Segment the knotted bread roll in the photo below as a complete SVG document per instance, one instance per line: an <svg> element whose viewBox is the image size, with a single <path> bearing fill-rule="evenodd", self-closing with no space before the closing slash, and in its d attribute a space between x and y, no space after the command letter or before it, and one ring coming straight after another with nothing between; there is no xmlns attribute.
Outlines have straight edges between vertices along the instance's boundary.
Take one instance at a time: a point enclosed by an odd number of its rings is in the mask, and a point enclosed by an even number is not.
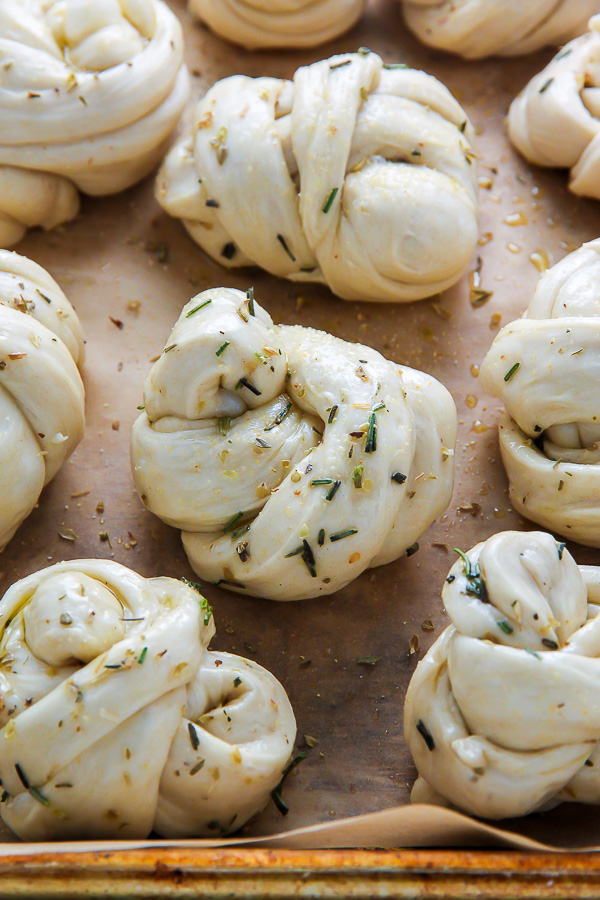
<svg viewBox="0 0 600 900"><path fill-rule="evenodd" d="M250 49L294 47L312 47L332 40L354 26L364 11L366 0L189 0L189 9L220 36Z"/></svg>
<svg viewBox="0 0 600 900"><path fill-rule="evenodd" d="M543 532L508 532L497 534L475 547L454 564L443 588L442 600L452 622L418 665L407 691L404 715L405 736L420 775L411 794L413 802L448 803L474 815L494 819L524 815L566 801L600 804L600 710L598 686L600 667L600 567L578 567L564 545Z"/></svg>
<svg viewBox="0 0 600 900"><path fill-rule="evenodd" d="M582 33L590 16L600 11L600 0L505 0L407 0L402 4L406 22L423 42L440 49L456 53L468 59L477 59L492 55L513 56L534 52L547 45L559 45Z"/></svg>
<svg viewBox="0 0 600 900"><path fill-rule="evenodd" d="M427 74L401 66L385 65L377 54L365 50L324 60L297 70L293 81L237 75L214 84L195 109L193 130L172 148L157 177L156 197L169 214L182 218L193 239L212 257L227 267L257 265L290 280L325 282L334 293L346 299L399 302L425 298L457 282L468 265L478 238L476 171L472 146L473 130L463 109L440 82Z"/></svg>
<svg viewBox="0 0 600 900"><path fill-rule="evenodd" d="M251 661L206 649L215 631L210 608L193 584L165 577L146 579L112 560L76 560L53 565L14 584L0 601L0 774L3 790L0 813L5 823L23 840L106 838L144 838L153 830L166 837L216 836L235 830L263 808L280 779L292 749L296 730L293 712L284 689L270 673Z"/></svg>
<svg viewBox="0 0 600 900"><path fill-rule="evenodd" d="M457 412L449 392L432 377L388 361L373 349L301 326L276 326L252 296L233 289L216 288L197 295L184 308L164 350L145 381L144 411L133 426L132 465L136 487L146 507L167 523L182 529L184 547L194 569L202 578L240 592L282 600L301 599L338 591L368 567L384 564L415 550L416 541L451 501Z"/></svg>
<svg viewBox="0 0 600 900"><path fill-rule="evenodd" d="M0 0L0 246L9 246L20 240L29 226L51 228L76 216L79 207L78 188L89 195L116 193L148 174L164 153L169 136L177 122L188 95L188 76L183 61L182 30L175 16L161 0Z"/></svg>
<svg viewBox="0 0 600 900"><path fill-rule="evenodd" d="M506 408L499 425L500 448L510 484L510 500L521 514L551 530L587 545L600 547L600 412L598 402L600 391L600 238L569 255L542 276L525 316L501 329L481 367L480 380L484 389L502 400Z"/></svg>
<svg viewBox="0 0 600 900"><path fill-rule="evenodd" d="M544 70L535 76L511 104L508 119L509 136L514 145L527 160L539 166L567 168L571 170L569 187L576 194L600 199L600 16L595 16L590 20L588 33L574 40L561 50Z"/></svg>
<svg viewBox="0 0 600 900"><path fill-rule="evenodd" d="M80 324L74 310L58 285L44 269L27 258L5 250L0 250L0 497L0 550L4 547L36 504L43 487L51 480L82 439L84 430L84 387L76 365L83 360L83 338Z"/></svg>

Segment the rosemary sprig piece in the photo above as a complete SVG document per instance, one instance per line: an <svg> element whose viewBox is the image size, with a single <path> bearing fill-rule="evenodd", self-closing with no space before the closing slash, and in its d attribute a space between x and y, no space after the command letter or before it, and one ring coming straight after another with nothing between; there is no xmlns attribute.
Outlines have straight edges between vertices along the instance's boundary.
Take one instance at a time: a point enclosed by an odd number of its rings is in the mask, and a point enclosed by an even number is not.
<svg viewBox="0 0 600 900"><path fill-rule="evenodd" d="M306 752L301 752L293 759L290 762L283 772L282 777L279 783L271 792L271 796L277 808L282 815L287 815L289 811L289 808L282 798L281 793L285 782L288 776L307 756Z"/></svg>

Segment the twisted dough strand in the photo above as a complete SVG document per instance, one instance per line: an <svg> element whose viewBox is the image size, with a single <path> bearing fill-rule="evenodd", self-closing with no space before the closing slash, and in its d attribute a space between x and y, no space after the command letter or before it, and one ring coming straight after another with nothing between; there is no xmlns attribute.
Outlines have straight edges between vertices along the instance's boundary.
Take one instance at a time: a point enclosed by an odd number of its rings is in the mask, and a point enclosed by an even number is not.
<svg viewBox="0 0 600 900"><path fill-rule="evenodd" d="M598 421L598 393L600 382L600 309L598 290L600 283L600 240L594 240L566 257L541 277L525 317L506 326L497 336L482 366L480 376L484 389L502 400L507 408L500 420L500 448L509 479L511 502L521 514L544 526L584 544L600 547L600 425Z"/></svg>
<svg viewBox="0 0 600 900"><path fill-rule="evenodd" d="M600 61L600 16L594 16L589 23L589 31L563 48L544 70L534 77L512 103L509 111L508 128L511 141L525 158L538 166L570 168L569 188L576 194L600 199Z"/></svg>
<svg viewBox="0 0 600 900"><path fill-rule="evenodd" d="M36 504L42 489L54 476L82 439L84 428L84 389L76 364L83 360L83 335L76 314L60 288L47 272L29 259L0 249L0 489L2 497L0 516L0 548L4 547Z"/></svg>
<svg viewBox="0 0 600 900"><path fill-rule="evenodd" d="M283 687L264 669L238 657L206 650L215 630L210 608L192 585L169 578L145 579L123 566L107 559L64 562L29 576L11 587L0 603L0 776L4 790L0 805L1 818L24 840L146 837L152 829L165 836L219 835L236 829L265 806L289 756L296 733L293 713Z"/></svg>
<svg viewBox="0 0 600 900"><path fill-rule="evenodd" d="M156 198L169 213L181 218L194 240L222 265L233 267L256 264L283 278L327 283L333 292L346 299L402 302L423 298L451 286L461 277L472 256L478 229L475 155L472 150L473 130L464 111L442 84L427 74L399 66L385 66L377 54L368 51L333 57L296 70L293 82L235 75L214 85L196 107L193 131L174 146L162 166L156 182Z"/></svg>
<svg viewBox="0 0 600 900"><path fill-rule="evenodd" d="M284 601L336 592L369 566L384 564L404 554L448 504L452 492L456 413L450 394L434 378L387 361L373 349L342 341L322 332L296 326L276 326L250 294L219 287L198 295L186 305L144 387L145 410L135 423L132 436L132 464L136 488L147 507L165 521L182 529L184 546L194 569L205 579L256 595Z"/></svg>
<svg viewBox="0 0 600 900"><path fill-rule="evenodd" d="M162 0L106 0L94 4L81 0L0 0L0 111L3 127L0 137L0 244L8 246L19 241L28 227L40 225L47 229L76 216L79 203L77 189L96 195L121 191L146 175L159 160L188 96L188 77L183 61L183 41L179 22Z"/></svg>
<svg viewBox="0 0 600 900"><path fill-rule="evenodd" d="M597 682L600 675L600 568L578 567L564 546L545 533L504 532L476 546L452 567L441 596L452 621L415 670L405 700L405 735L420 774L411 798L416 802L449 803L475 815L495 819L523 815L567 800L600 804L600 782L598 778L600 723Z"/></svg>
<svg viewBox="0 0 600 900"><path fill-rule="evenodd" d="M547 45L559 45L582 33L590 16L600 11L598 0L489 0L404 0L403 10L408 25L422 41L440 49L456 53L468 59L477 59L492 55L511 56L531 53Z"/></svg>
<svg viewBox="0 0 600 900"><path fill-rule="evenodd" d="M364 11L366 0L189 0L189 9L220 36L250 49L294 47L312 47L329 41L352 28Z"/></svg>

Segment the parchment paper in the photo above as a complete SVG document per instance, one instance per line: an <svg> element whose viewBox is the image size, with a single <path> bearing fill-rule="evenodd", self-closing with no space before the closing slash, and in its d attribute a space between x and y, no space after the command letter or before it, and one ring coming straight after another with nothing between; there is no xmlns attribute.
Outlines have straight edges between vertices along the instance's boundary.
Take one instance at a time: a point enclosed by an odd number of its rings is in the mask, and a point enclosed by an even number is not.
<svg viewBox="0 0 600 900"><path fill-rule="evenodd" d="M111 557L147 575L192 576L177 533L144 511L133 490L129 466L129 436L151 360L161 350L182 305L198 291L223 284L244 289L254 284L256 296L277 321L310 325L373 346L391 359L431 372L452 390L460 415L456 489L450 509L423 538L417 555L366 573L336 596L288 604L242 598L206 585L218 627L214 647L248 656L272 670L288 690L298 721L298 745L308 756L286 783L283 795L291 810L284 820L271 804L248 834L255 837L317 825L309 833L295 832L269 841L280 846L395 846L493 843L534 847L537 840L560 848L600 844L600 809L566 804L550 813L501 824L518 835L510 837L445 810L406 807L415 771L402 735L402 702L416 662L448 623L438 594L455 555L446 548L467 548L499 530L531 527L511 510L497 444L497 403L484 396L474 375L498 328L524 311L539 275L529 255L543 249L553 263L584 241L600 236L600 204L571 197L563 173L532 170L510 149L503 125L510 100L553 54L550 50L523 59L469 63L420 47L404 26L397 0L373 0L360 26L334 43L314 51L250 54L226 44L188 18L181 0L171 2L184 23L196 98L218 79L237 72L291 77L298 65L363 45L380 52L386 61L403 61L436 75L452 89L477 127L480 174L494 183L481 191L481 288L494 293L479 309L470 304L468 278L443 296L411 305L357 304L335 299L327 289L281 282L259 270L226 271L209 261L186 235L182 226L162 213L152 196L152 179L117 197L85 200L78 220L51 234L31 233L16 249L50 269L78 310L87 338L87 356L83 371L87 394L87 432L82 444L42 496L39 504L0 558L2 592L16 579L65 558ZM599 551L569 546L579 563L600 563ZM527 223L512 227L503 220L520 212ZM343 817L389 810L348 824ZM74 542L58 536L65 528L74 531ZM366 656L378 658L374 666L356 662ZM7 843L0 851L15 852Z"/></svg>

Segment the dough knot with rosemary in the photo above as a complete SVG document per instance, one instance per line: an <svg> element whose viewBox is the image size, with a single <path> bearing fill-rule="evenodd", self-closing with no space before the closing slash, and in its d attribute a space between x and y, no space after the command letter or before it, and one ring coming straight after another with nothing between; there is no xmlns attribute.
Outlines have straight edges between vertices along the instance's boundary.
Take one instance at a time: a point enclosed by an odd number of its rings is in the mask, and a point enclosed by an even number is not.
<svg viewBox="0 0 600 900"><path fill-rule="evenodd" d="M408 25L423 42L440 49L458 54L468 59L478 59L492 55L513 56L532 53L548 45L561 45L583 32L590 16L600 11L600 3L595 0L501 0L407 0L403 4L404 15Z"/></svg>
<svg viewBox="0 0 600 900"><path fill-rule="evenodd" d="M449 392L431 376L391 362L369 347L348 343L321 331L297 326L275 326L252 293L217 287L196 296L184 308L161 355L145 381L144 411L133 426L132 465L136 487L146 507L164 521L183 530L183 544L194 569L202 578L237 591L280 600L300 599L338 591L368 567L384 564L416 549L416 541L449 503L452 493L457 412Z"/></svg>
<svg viewBox="0 0 600 900"><path fill-rule="evenodd" d="M189 9L220 36L250 49L294 47L312 47L334 39L354 26L364 11L366 0L189 0Z"/></svg>
<svg viewBox="0 0 600 900"><path fill-rule="evenodd" d="M517 149L527 160L535 165L570 169L569 188L577 195L600 199L600 14L589 21L589 32L567 44L541 72L534 77L512 103L509 111L508 126L510 139Z"/></svg>
<svg viewBox="0 0 600 900"><path fill-rule="evenodd" d="M273 274L300 282L322 282L343 299L402 302L424 298L456 284L468 266L478 239L478 211L473 129L463 109L440 82L423 72L383 62L378 55L366 50L327 59L296 70L293 81L237 75L216 83L195 108L193 126L170 151L157 177L156 198L168 213L181 219L192 237L213 259L228 267L258 265Z"/></svg>
<svg viewBox="0 0 600 900"><path fill-rule="evenodd" d="M493 536L457 559L444 585L442 600L452 622L419 663L408 688L405 706L405 735L420 775L412 792L412 801L452 805L474 815L494 819L526 815L567 801L600 804L600 706L597 699L600 669L600 567L578 566L564 545L545 532L506 532Z"/></svg>
<svg viewBox="0 0 600 900"><path fill-rule="evenodd" d="M485 391L501 399L506 409L499 422L500 448L509 480L511 502L522 515L560 534L587 545L600 547L600 428L598 399L600 388L600 243L599 239L584 245L542 275L525 316L503 328L497 336L481 367L480 380Z"/></svg>
<svg viewBox="0 0 600 900"><path fill-rule="evenodd" d="M284 689L268 671L235 655L207 650L215 629L210 607L193 584L171 578L144 578L112 560L77 560L56 564L20 580L7 591L0 604L0 775L3 791L0 801L1 818L20 838L30 841L105 838L145 838L152 830L165 837L219 836L239 828L263 808L279 782L292 749L296 731L293 712Z"/></svg>
<svg viewBox="0 0 600 900"><path fill-rule="evenodd" d="M36 504L43 488L54 476L82 439L84 431L84 387L76 365L83 361L83 335L76 313L57 283L43 268L27 258L5 250L0 250L0 492L2 499L0 514L0 550L4 547Z"/></svg>
<svg viewBox="0 0 600 900"><path fill-rule="evenodd" d="M0 0L0 118L3 126L0 138L0 246L15 245L30 227L52 228L76 216L79 206L78 189L93 196L113 193L128 187L149 173L165 152L170 133L176 125L188 95L188 76L183 61L183 38L178 20L162 0L104 0L94 3L87 0Z"/></svg>

